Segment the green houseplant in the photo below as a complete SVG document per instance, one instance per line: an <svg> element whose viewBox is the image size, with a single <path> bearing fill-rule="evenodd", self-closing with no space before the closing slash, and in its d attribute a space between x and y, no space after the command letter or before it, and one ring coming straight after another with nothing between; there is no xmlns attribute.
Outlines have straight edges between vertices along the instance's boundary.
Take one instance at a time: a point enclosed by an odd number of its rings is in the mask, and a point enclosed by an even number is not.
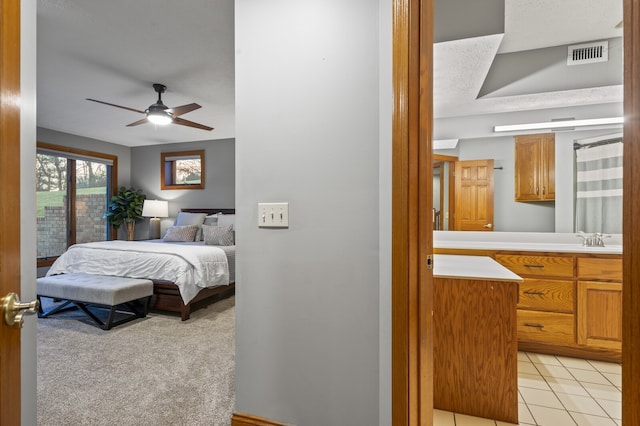
<svg viewBox="0 0 640 426"><path fill-rule="evenodd" d="M146 197L140 189L128 188L122 186L116 195L112 196L106 212L104 216L111 225L117 228L124 223L127 230L127 240L134 240L134 228L136 220L142 217L143 204Z"/></svg>

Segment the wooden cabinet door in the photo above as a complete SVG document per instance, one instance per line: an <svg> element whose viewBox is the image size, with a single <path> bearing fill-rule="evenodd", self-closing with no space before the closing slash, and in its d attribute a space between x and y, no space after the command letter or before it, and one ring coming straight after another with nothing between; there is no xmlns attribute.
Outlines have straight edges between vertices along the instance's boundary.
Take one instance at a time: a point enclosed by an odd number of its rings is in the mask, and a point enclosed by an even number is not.
<svg viewBox="0 0 640 426"><path fill-rule="evenodd" d="M515 195L516 201L535 201L540 199L540 192L539 165L541 160L540 155L541 155L539 139L536 135L529 135L525 136L520 136L516 137L515 152Z"/></svg>
<svg viewBox="0 0 640 426"><path fill-rule="evenodd" d="M555 200L555 136L552 134L545 134L541 141L541 169L542 181L541 200Z"/></svg>
<svg viewBox="0 0 640 426"><path fill-rule="evenodd" d="M547 134L524 135L515 137L515 201L542 201L555 200L555 137L553 133Z"/></svg>
<svg viewBox="0 0 640 426"><path fill-rule="evenodd" d="M578 344L590 346L621 350L622 334L622 284L610 282L578 281L577 288L578 301L577 308L577 325L578 329L577 338Z"/></svg>

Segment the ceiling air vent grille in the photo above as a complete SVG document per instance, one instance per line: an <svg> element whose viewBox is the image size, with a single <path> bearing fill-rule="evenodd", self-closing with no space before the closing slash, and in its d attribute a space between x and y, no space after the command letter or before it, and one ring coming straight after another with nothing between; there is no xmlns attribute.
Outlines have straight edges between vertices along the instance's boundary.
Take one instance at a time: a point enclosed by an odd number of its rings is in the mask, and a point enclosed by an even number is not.
<svg viewBox="0 0 640 426"><path fill-rule="evenodd" d="M567 65L576 65L608 61L608 41L600 41L591 43L568 46Z"/></svg>

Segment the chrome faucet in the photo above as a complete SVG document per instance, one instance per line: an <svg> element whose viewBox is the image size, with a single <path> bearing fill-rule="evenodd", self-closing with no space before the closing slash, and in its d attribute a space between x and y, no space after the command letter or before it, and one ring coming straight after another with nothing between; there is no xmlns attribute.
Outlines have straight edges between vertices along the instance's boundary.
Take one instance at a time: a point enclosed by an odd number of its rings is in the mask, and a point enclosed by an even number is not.
<svg viewBox="0 0 640 426"><path fill-rule="evenodd" d="M604 239L612 236L610 235L604 235L601 233L586 234L582 231L578 231L580 232L576 236L583 239L583 246L590 247L604 247Z"/></svg>

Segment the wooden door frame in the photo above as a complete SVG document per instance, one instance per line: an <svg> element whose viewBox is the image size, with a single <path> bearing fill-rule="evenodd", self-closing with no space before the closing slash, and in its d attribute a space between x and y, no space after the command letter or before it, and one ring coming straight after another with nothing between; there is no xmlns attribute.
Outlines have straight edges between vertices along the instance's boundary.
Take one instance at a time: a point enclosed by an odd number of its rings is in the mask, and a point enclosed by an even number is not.
<svg viewBox="0 0 640 426"><path fill-rule="evenodd" d="M433 0L393 0L393 143L392 198L393 214L392 237L392 425L432 425L433 374L432 369L432 324L424 312L431 302L432 279L422 266L426 255L432 253L432 232L420 232L424 227L424 217L419 217L426 204L421 198L419 187L431 173L432 87L432 56ZM640 0L624 0L624 122L623 211L623 295L622 414L624 426L640 426L640 409L634 406L640 399L640 304L640 262L633 261L640 251L640 188L640 170L636 166L640 161Z"/></svg>
<svg viewBox="0 0 640 426"><path fill-rule="evenodd" d="M636 166L640 161L640 0L624 0L624 56L624 123L623 138L624 142L623 169L623 329L622 356L622 417L624 426L640 426L640 407L636 406L640 398L640 306L640 263L636 258L640 250L640 200L638 194L640 186L640 169Z"/></svg>
<svg viewBox="0 0 640 426"><path fill-rule="evenodd" d="M432 18L433 0L393 0L393 74L392 187L392 388L392 425L413 425L430 424L433 414L433 345L432 336L433 282L432 271L427 268L427 257L433 254L432 241L433 225L431 221L433 188L432 165L432 79L433 31Z"/></svg>
<svg viewBox="0 0 640 426"><path fill-rule="evenodd" d="M0 226L0 297L4 297L9 292L20 292L20 168L15 166L20 164L20 10L21 2L17 0L0 0L0 179L2 186L0 193L0 218L3 222ZM20 350L20 330L5 325L0 318L0 376L0 424L10 426L19 425L21 421Z"/></svg>

